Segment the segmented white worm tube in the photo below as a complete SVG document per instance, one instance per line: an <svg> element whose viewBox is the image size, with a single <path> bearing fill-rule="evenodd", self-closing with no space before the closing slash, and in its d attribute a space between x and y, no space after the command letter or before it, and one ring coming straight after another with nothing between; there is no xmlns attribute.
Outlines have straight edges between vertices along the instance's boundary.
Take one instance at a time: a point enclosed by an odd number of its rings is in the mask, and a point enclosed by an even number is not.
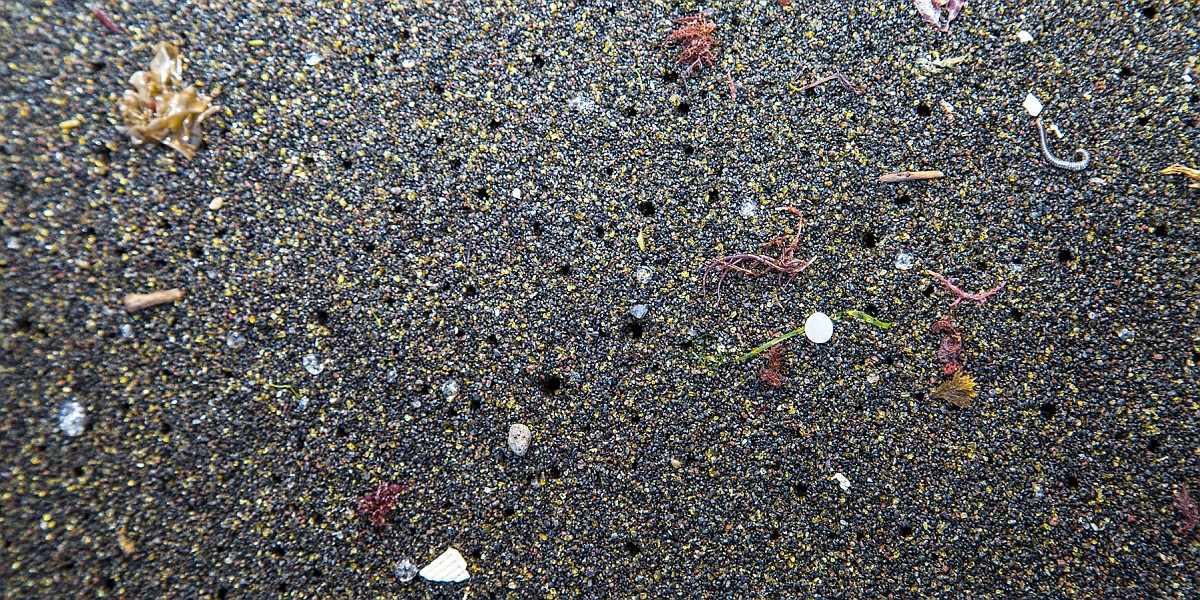
<svg viewBox="0 0 1200 600"><path fill-rule="evenodd" d="M1090 155L1085 149L1077 149L1075 155L1080 159L1077 161L1068 161L1060 159L1054 156L1048 148L1044 129L1039 117L1035 122L1039 132L1041 147L1045 159L1053 166L1062 169L1073 171L1080 171L1086 168L1090 162Z"/></svg>

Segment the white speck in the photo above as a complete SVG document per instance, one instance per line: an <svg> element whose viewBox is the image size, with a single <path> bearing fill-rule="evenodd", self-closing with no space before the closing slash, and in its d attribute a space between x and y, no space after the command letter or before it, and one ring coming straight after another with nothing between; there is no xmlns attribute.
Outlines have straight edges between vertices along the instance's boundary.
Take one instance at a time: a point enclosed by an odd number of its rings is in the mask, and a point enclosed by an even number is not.
<svg viewBox="0 0 1200 600"><path fill-rule="evenodd" d="M1135 337L1135 333L1131 330L1127 328L1123 328L1118 332L1119 338L1126 342L1130 342L1133 341Z"/></svg>
<svg viewBox="0 0 1200 600"><path fill-rule="evenodd" d="M243 335L236 331L230 331L227 335L226 342L228 347L236 350L245 346L246 340Z"/></svg>
<svg viewBox="0 0 1200 600"><path fill-rule="evenodd" d="M1023 264L1016 262L1009 262L1008 266L1011 272L1016 273L1023 271Z"/></svg>
<svg viewBox="0 0 1200 600"><path fill-rule="evenodd" d="M758 211L758 205L753 199L744 199L738 210L739 215L745 218L751 218L757 215Z"/></svg>
<svg viewBox="0 0 1200 600"><path fill-rule="evenodd" d="M829 316L822 312L814 312L805 320L805 335L812 341L819 344L827 342L831 339L833 332L833 323Z"/></svg>
<svg viewBox="0 0 1200 600"><path fill-rule="evenodd" d="M592 100L583 94L581 93L568 100L568 107L579 112L587 112L594 108L595 104Z"/></svg>
<svg viewBox="0 0 1200 600"><path fill-rule="evenodd" d="M411 59L404 59L400 65L405 69L414 69L417 64L415 60Z"/></svg>
<svg viewBox="0 0 1200 600"><path fill-rule="evenodd" d="M6 242L6 247L11 250L20 250L21 246L19 239L15 237L9 237Z"/></svg>
<svg viewBox="0 0 1200 600"><path fill-rule="evenodd" d="M643 319L648 313L648 306L644 304L637 304L630 307L629 314L636 319Z"/></svg>
<svg viewBox="0 0 1200 600"><path fill-rule="evenodd" d="M1099 317L1099 313L1098 313L1094 311L1089 311L1088 314L1089 319L1096 319Z"/></svg>
<svg viewBox="0 0 1200 600"><path fill-rule="evenodd" d="M441 390L442 394L447 398L450 398L459 393L459 383L454 379L449 379L442 385Z"/></svg>
<svg viewBox="0 0 1200 600"><path fill-rule="evenodd" d="M1046 129L1055 135L1057 139L1062 139L1063 135L1057 126L1057 124L1052 124Z"/></svg>
<svg viewBox="0 0 1200 600"><path fill-rule="evenodd" d="M1190 74L1191 66L1186 67L1182 77L1185 82L1190 83L1193 81L1193 77Z"/></svg>
<svg viewBox="0 0 1200 600"><path fill-rule="evenodd" d="M843 474L839 472L834 475L831 479L836 480L843 491L847 491L850 489L851 485L849 481Z"/></svg>
<svg viewBox="0 0 1200 600"><path fill-rule="evenodd" d="M325 363L320 361L314 354L309 354L302 358L302 365L304 369L312 375L319 375L325 368Z"/></svg>
<svg viewBox="0 0 1200 600"><path fill-rule="evenodd" d="M532 435L531 431L528 426L521 424L512 424L508 432L507 440L510 450L518 456L524 456L530 446Z"/></svg>
<svg viewBox="0 0 1200 600"><path fill-rule="evenodd" d="M415 399L410 402L410 406L415 409L419 409L422 405L420 401L420 400Z"/></svg>
<svg viewBox="0 0 1200 600"><path fill-rule="evenodd" d="M395 569L395 575L402 583L406 583L415 578L418 573L416 566L411 560L406 557L396 564Z"/></svg>
<svg viewBox="0 0 1200 600"><path fill-rule="evenodd" d="M120 334L123 338L128 339L132 339L134 336L134 331L132 325L127 323L128 324L122 324L119 328Z"/></svg>
<svg viewBox="0 0 1200 600"><path fill-rule="evenodd" d="M522 193L520 189L518 188L514 188L511 192L511 194L512 198L517 199L519 199L518 200L522 198Z"/></svg>
<svg viewBox="0 0 1200 600"><path fill-rule="evenodd" d="M880 379L878 374L877 374L871 373L873 374L868 375L866 379L867 379L868 383L873 384L877 383Z"/></svg>
<svg viewBox="0 0 1200 600"><path fill-rule="evenodd" d="M943 99L938 102L940 106L946 113L953 114L955 111L954 107L946 100Z"/></svg>
<svg viewBox="0 0 1200 600"><path fill-rule="evenodd" d="M1033 41L1033 37L1028 31L1020 30L1017 35L1018 40L1022 43L1029 43Z"/></svg>
<svg viewBox="0 0 1200 600"><path fill-rule="evenodd" d="M915 258L912 254L905 251L901 251L896 254L894 265L899 270L906 271L912 269L915 264Z"/></svg>
<svg viewBox="0 0 1200 600"><path fill-rule="evenodd" d="M1101 186L1106 185L1107 182L1103 179L1098 177L1093 177L1089 179L1089 183L1094 185Z"/></svg>
<svg viewBox="0 0 1200 600"><path fill-rule="evenodd" d="M640 266L635 272L635 277L639 283L643 284L648 283L655 273L650 267L644 266Z"/></svg>
<svg viewBox="0 0 1200 600"><path fill-rule="evenodd" d="M322 55L316 52L310 52L305 57L305 63L310 66L315 66L321 63L325 59Z"/></svg>
<svg viewBox="0 0 1200 600"><path fill-rule="evenodd" d="M82 434L86 423L87 414L85 408L78 402L73 400L64 403L59 407L58 414L58 423L61 430L64 434L70 437L76 437Z"/></svg>
<svg viewBox="0 0 1200 600"><path fill-rule="evenodd" d="M1043 109L1043 105L1032 93L1028 93L1023 103L1023 106L1032 117L1037 117Z"/></svg>

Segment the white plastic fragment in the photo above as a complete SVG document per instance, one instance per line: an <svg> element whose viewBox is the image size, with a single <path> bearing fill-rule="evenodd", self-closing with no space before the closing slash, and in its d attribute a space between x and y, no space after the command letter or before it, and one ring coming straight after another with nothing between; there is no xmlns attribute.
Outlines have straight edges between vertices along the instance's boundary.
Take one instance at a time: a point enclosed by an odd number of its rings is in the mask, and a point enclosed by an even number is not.
<svg viewBox="0 0 1200 600"><path fill-rule="evenodd" d="M1062 139L1063 135L1059 129L1056 124L1052 124L1046 129L1055 135L1057 139Z"/></svg>
<svg viewBox="0 0 1200 600"><path fill-rule="evenodd" d="M1033 41L1033 37L1028 31L1020 30L1017 35L1018 40L1022 43L1029 43Z"/></svg>
<svg viewBox="0 0 1200 600"><path fill-rule="evenodd" d="M465 560L455 548L449 548L432 562L420 570L419 574L426 580L439 582L460 582L469 579L469 574Z"/></svg>
<svg viewBox="0 0 1200 600"><path fill-rule="evenodd" d="M1023 103L1023 106L1032 117L1037 117L1043 109L1043 105L1032 93L1028 93Z"/></svg>
<svg viewBox="0 0 1200 600"><path fill-rule="evenodd" d="M833 323L829 316L822 312L817 311L811 314L805 321L805 334L812 342L820 344L827 342L831 339L833 332Z"/></svg>
<svg viewBox="0 0 1200 600"><path fill-rule="evenodd" d="M849 481L842 473L838 472L830 479L836 480L843 491L849 491L851 485Z"/></svg>

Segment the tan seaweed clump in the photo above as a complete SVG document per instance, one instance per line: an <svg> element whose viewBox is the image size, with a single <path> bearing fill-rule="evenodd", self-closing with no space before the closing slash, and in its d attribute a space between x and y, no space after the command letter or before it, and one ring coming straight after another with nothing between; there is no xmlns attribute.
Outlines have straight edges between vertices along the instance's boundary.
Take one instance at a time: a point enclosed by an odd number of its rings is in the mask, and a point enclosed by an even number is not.
<svg viewBox="0 0 1200 600"><path fill-rule="evenodd" d="M932 397L937 400L941 400L959 408L967 408L972 400L976 395L976 384L971 376L961 371L955 371L951 379L942 382L932 393Z"/></svg>
<svg viewBox="0 0 1200 600"><path fill-rule="evenodd" d="M117 127L121 132L128 134L135 145L141 145L151 140L169 146L189 159L193 156L201 141L201 126L206 119L219 109L211 104L211 99L197 91L194 86L182 87L182 61L177 47L167 42L159 42L155 47L149 71L138 71L130 79L131 89L124 92L119 111L127 125Z"/></svg>

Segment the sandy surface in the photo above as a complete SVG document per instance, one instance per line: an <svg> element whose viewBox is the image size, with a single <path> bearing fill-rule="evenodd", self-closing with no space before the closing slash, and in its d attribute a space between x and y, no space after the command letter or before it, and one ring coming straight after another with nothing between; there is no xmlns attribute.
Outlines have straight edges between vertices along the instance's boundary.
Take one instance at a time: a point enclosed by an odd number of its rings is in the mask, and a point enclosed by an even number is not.
<svg viewBox="0 0 1200 600"><path fill-rule="evenodd" d="M1181 537L1172 497L1186 486L1200 493L1196 378L1200 355L1199 192L1161 168L1200 163L1199 99L1196 2L971 2L945 35L920 20L909 1L712 3L717 63L685 79L664 37L699 5L660 2L215 2L99 4L127 35L111 33L81 3L21 1L0 6L0 119L2 239L0 299L0 598L522 598L1197 597L1200 534ZM186 82L198 82L222 109L206 127L205 147L190 162L161 147L135 147L118 131L117 99L162 40L180 45ZM817 259L791 282L729 276L719 302L699 284L706 263L796 232L786 204L806 217L796 256ZM789 339L778 389L759 380L764 358L718 366L697 356L736 356L802 324L809 313L850 308L897 324L888 330L842 318L828 344ZM944 376L932 323L950 316L958 325L979 395L963 410L930 397ZM393 568L406 557L421 567L450 546L462 551L472 576L468 583L399 582ZM1091 165L1077 174L1047 166L1022 100L1037 95L1056 156L1089 150ZM408 486L381 528L356 513L358 499L389 481ZM956 305L927 270L958 278L967 292L1006 286L987 302ZM124 296L180 287L183 299L128 314ZM881 173L941 169L941 180L880 185ZM532 429L530 452L516 458L505 443L512 422ZM802 93L798 88L836 68L864 91L857 95L832 82ZM65 435L58 414L77 403L87 415L82 433ZM897 253L913 254L913 269L896 269Z"/></svg>

